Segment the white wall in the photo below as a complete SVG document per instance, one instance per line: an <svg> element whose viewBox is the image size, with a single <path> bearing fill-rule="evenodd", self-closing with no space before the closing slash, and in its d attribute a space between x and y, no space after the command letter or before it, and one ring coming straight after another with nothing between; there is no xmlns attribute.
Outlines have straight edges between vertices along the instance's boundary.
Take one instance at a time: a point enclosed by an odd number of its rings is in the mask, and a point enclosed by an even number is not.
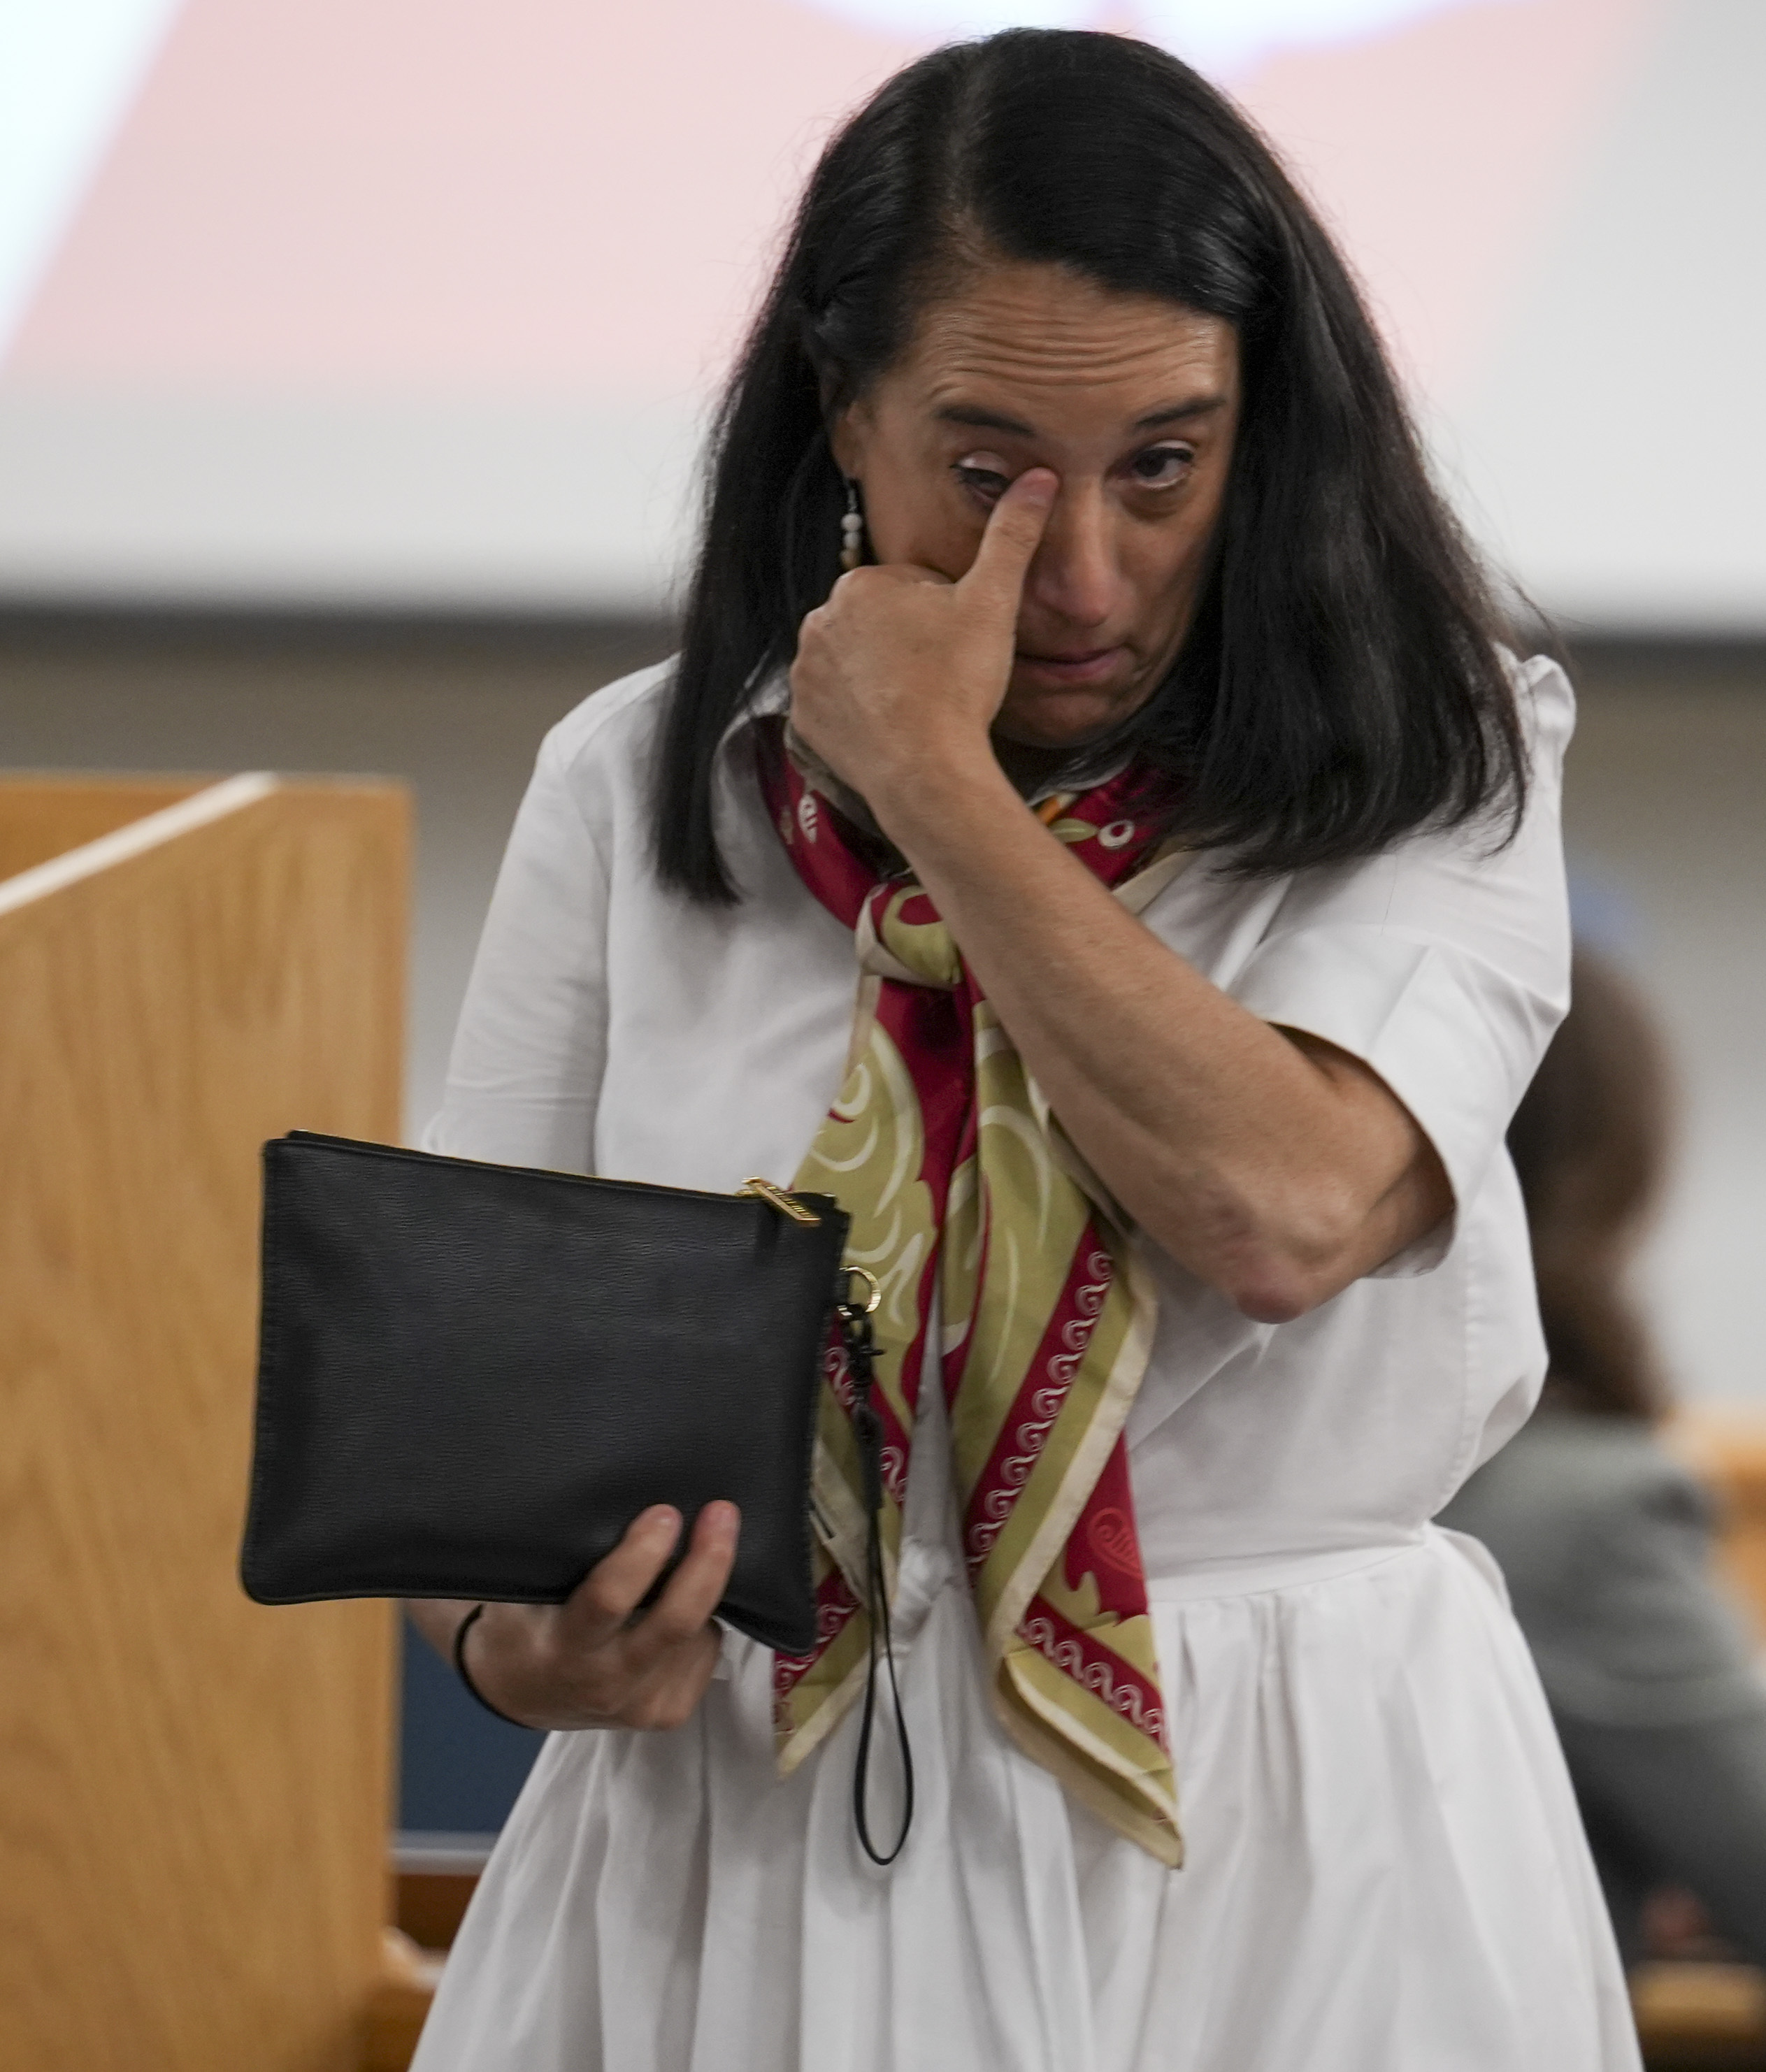
<svg viewBox="0 0 1766 2072"><path fill-rule="evenodd" d="M436 397L418 388L395 397L100 393L15 380L0 384L0 595L9 599L401 610L653 613L669 606L693 516L704 409L694 398L612 409L553 398Z"/></svg>

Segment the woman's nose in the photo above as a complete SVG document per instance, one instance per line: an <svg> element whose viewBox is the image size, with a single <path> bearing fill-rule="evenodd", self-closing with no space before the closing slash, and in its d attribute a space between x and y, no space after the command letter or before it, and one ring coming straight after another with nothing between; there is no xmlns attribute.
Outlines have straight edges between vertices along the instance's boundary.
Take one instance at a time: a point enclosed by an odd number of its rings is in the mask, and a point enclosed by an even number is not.
<svg viewBox="0 0 1766 2072"><path fill-rule="evenodd" d="M1063 482L1028 574L1026 594L1042 610L1079 626L1095 626L1109 619L1116 607L1120 583L1109 510L1100 484Z"/></svg>

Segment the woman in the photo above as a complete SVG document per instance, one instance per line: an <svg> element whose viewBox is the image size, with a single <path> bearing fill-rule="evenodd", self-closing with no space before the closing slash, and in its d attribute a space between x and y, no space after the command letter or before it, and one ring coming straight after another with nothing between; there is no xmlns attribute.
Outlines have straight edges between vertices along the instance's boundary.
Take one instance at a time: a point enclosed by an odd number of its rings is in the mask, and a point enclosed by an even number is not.
<svg viewBox="0 0 1766 2072"><path fill-rule="evenodd" d="M1554 815L1569 691L1549 664L1505 669L1486 593L1425 477L1391 377L1340 260L1269 153L1227 103L1171 57L1114 36L1019 31L929 56L887 84L828 148L727 397L681 655L594 698L549 737L498 884L434 1142L452 1153L728 1190L755 1173L838 1192L887 1297L877 1317L895 1634L918 1793L913 1831L887 1869L862 1852L850 1802L868 1628L850 1400L837 1372L824 1390L816 1484L821 1638L812 1658L780 1661L708 1625L739 1522L708 1506L656 1606L632 1619L682 1528L650 1513L560 1610L426 1607L429 1630L492 1704L554 1736L481 1885L433 2012L421 2070L990 2066L1097 2072L1635 2066L1621 1978L1547 1714L1521 1639L1484 1566L1427 1524L1464 1475L1525 1418L1542 1369L1521 1207L1501 1134L1563 1004L1567 944ZM887 1856L899 1782L881 1752L869 1811Z"/></svg>
<svg viewBox="0 0 1766 2072"><path fill-rule="evenodd" d="M1766 1696L1745 1631L1710 1572L1715 1507L1705 1489L1653 1437L1668 1397L1648 1334L1626 1297L1623 1276L1660 1190L1669 1138L1666 1071L1650 1018L1620 976L1596 955L1579 948L1573 962L1574 999L1508 1135L1528 1211L1550 1365L1541 1409L1500 1455L1478 1471L1443 1517L1486 1544L1500 1564L1552 1707L1620 1942L1630 1956L1644 1955L1644 1906L1653 1889L1677 1885L1696 1894L1714 1928L1756 1963L1766 1963Z"/></svg>

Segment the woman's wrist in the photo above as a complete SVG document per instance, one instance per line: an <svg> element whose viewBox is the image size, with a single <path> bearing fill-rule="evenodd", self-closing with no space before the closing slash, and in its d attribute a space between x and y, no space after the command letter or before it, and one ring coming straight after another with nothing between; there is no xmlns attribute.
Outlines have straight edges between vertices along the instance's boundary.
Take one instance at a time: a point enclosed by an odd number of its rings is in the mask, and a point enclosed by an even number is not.
<svg viewBox="0 0 1766 2072"><path fill-rule="evenodd" d="M471 1606L457 1624L453 1639L451 1652L454 1667L460 1683L482 1708L508 1725L524 1727L526 1724L493 1700L484 1686L482 1666L476 1671L468 1661L467 1649L469 1641L480 1626L488 1605L481 1602Z"/></svg>
<svg viewBox="0 0 1766 2072"><path fill-rule="evenodd" d="M926 761L919 770L903 773L876 796L867 788L864 795L879 826L912 863L964 845L968 829L997 822L1001 812L1024 812L1023 803L1002 768L986 736L971 748Z"/></svg>

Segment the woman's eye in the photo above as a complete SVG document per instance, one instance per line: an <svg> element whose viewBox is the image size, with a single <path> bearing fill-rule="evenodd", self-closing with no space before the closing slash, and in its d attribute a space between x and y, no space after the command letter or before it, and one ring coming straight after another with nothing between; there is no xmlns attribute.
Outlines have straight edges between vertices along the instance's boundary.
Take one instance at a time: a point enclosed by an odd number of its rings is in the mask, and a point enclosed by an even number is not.
<svg viewBox="0 0 1766 2072"><path fill-rule="evenodd" d="M1182 446L1163 446L1146 450L1136 455L1130 465L1130 475L1138 486L1159 488L1174 486L1188 474L1195 458L1192 450Z"/></svg>
<svg viewBox="0 0 1766 2072"><path fill-rule="evenodd" d="M1006 462L998 455L982 453L967 455L953 464L953 471L961 485L990 500L997 499L1009 487L1011 478Z"/></svg>

